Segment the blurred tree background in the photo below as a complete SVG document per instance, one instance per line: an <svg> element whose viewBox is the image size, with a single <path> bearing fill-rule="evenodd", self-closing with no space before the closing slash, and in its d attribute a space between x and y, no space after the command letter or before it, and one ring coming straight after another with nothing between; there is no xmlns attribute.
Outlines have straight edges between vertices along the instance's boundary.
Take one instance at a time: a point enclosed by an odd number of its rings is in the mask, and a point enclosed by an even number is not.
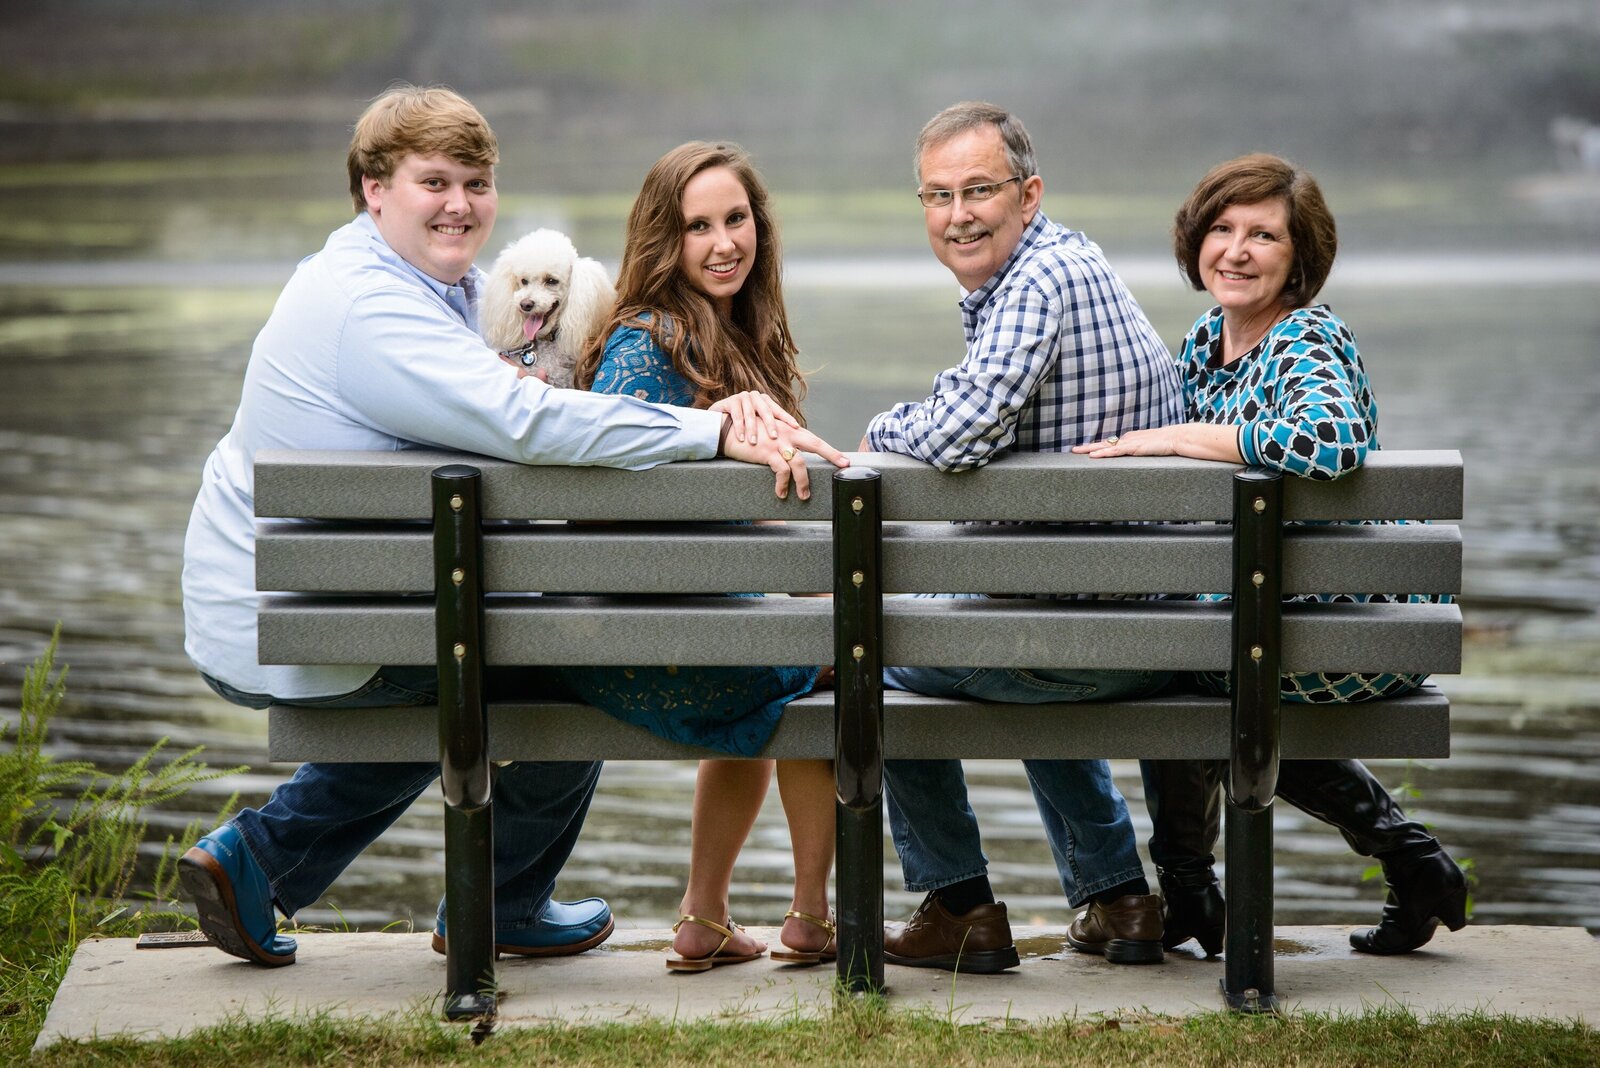
<svg viewBox="0 0 1600 1068"><path fill-rule="evenodd" d="M1175 166L1188 178L1201 164L1256 147L1389 170L1412 165L1488 165L1549 154L1548 125L1561 114L1600 119L1600 6L1590 0L1529 0L1513 6L1490 0L1218 0L1202 5L1156 0L859 3L854 0L754 3L737 0L547 0L543 2L400 0L65 0L36 4L0 1L0 163L341 147L359 106L394 79L451 84L481 104L506 140L546 145L541 180L580 190L621 169L635 175L632 143L645 161L684 136L733 136L753 146L777 185L904 186L913 132L937 108L961 98L993 98L1054 135L1039 137L1044 172L1073 183L1155 181Z"/></svg>
<svg viewBox="0 0 1600 1068"><path fill-rule="evenodd" d="M1275 151L1310 167L1330 194L1350 251L1588 248L1600 233L1600 173L1560 174L1551 125L1563 116L1600 121L1600 5L1593 0L1530 0L1512 9L1491 0L1219 0L1202 6L1166 0L1000 0L996 3L690 0L462 0L452 3L394 0L59 0L43 6L0 1L0 182L43 206L0 237L0 261L136 255L161 260L297 258L350 211L341 166L351 124L366 102L394 81L451 84L479 105L500 133L503 234L548 224L569 231L586 251L612 259L620 253L621 220L645 170L666 149L689 138L738 139L751 150L775 191L790 251L834 255L922 253L910 157L916 130L937 110L960 99L990 99L1021 114L1036 140L1051 214L1123 253L1163 255L1172 209L1212 163L1248 151Z"/></svg>

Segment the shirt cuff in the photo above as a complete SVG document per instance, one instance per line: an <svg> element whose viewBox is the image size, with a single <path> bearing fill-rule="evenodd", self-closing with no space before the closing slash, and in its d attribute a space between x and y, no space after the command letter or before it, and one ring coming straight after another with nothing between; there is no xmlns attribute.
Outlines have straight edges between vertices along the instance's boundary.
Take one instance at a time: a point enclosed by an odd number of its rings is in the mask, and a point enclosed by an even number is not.
<svg viewBox="0 0 1600 1068"><path fill-rule="evenodd" d="M1258 466L1262 463L1255 447L1255 436L1253 432L1253 424L1241 424L1238 429L1237 446L1244 463L1250 466Z"/></svg>
<svg viewBox="0 0 1600 1068"><path fill-rule="evenodd" d="M691 459L711 459L720 457L724 426L727 421L722 413L699 409L690 409L673 406L672 410L680 414L689 446L689 454Z"/></svg>
<svg viewBox="0 0 1600 1068"><path fill-rule="evenodd" d="M898 451L893 448L900 436L894 427L890 412L875 415L869 423L864 436L874 451L889 452Z"/></svg>

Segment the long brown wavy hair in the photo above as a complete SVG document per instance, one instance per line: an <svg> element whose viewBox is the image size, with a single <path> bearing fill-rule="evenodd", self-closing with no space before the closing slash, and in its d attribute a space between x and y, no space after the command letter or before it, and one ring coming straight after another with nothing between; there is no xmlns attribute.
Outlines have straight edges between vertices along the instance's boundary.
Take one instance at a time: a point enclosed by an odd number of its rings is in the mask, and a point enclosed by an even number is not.
<svg viewBox="0 0 1600 1068"><path fill-rule="evenodd" d="M804 422L799 405L805 394L805 381L796 365L797 348L790 332L782 295L780 242L764 182L741 146L726 142L688 142L667 153L651 167L629 215L614 314L584 352L574 371L578 388L591 388L608 336L619 326L644 329L671 358L674 368L695 387L695 407L703 407L741 390L760 390ZM686 224L682 209L684 189L694 176L712 167L727 167L736 175L748 195L757 236L755 261L743 287L733 296L731 316L721 315L708 296L691 284L679 267Z"/></svg>

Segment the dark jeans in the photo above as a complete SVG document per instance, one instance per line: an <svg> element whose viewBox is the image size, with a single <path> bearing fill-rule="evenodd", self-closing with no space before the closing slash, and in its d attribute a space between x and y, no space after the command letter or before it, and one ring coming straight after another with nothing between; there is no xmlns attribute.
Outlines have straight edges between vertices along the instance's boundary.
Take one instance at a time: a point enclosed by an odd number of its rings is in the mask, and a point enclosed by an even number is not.
<svg viewBox="0 0 1600 1068"><path fill-rule="evenodd" d="M287 916L318 899L352 860L390 826L439 774L438 764L429 763L306 763L276 789L261 810L243 809L232 819L267 876L278 908ZM534 925L550 899L558 873L572 851L602 767L598 762L520 762L496 769L494 788L494 854L496 928L511 931ZM383 667L371 680L347 694L280 701L268 695L245 693L203 674L212 689L231 702L260 710L274 703L329 709L431 704L437 700L437 674L433 667ZM552 673L530 668L491 668L485 673L484 688L487 697L548 696L562 692Z"/></svg>
<svg viewBox="0 0 1600 1068"><path fill-rule="evenodd" d="M1114 785L1107 760L1028 759L1023 763L1068 902L1075 908L1103 890L1143 877L1133 827L1124 798ZM884 765L886 802L894 841L908 890L928 891L988 873L977 821L968 799L960 760L887 760ZM1046 703L1130 699L1151 694L1166 684L1168 673L1144 671L1049 670L888 667L883 673L886 686L937 696L1011 703Z"/></svg>

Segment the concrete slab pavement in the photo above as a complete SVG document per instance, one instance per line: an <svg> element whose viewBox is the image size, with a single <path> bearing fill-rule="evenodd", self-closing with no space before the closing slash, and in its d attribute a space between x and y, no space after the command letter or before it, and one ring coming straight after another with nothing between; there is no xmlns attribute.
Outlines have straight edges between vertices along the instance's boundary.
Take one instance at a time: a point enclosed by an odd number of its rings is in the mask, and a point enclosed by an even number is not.
<svg viewBox="0 0 1600 1068"><path fill-rule="evenodd" d="M130 938L85 942L74 958L39 1036L37 1049L68 1038L130 1034L152 1039L175 1036L238 1016L330 1014L352 1018L437 1012L445 972L443 959L429 950L427 933L303 933L295 966L264 970L204 946L140 951ZM1346 927L1279 927L1275 965L1278 993L1290 1011L1359 1013L1380 1006L1403 1006L1422 1015L1471 1011L1600 1023L1600 944L1582 928L1480 925L1441 935L1421 951L1402 957L1369 957L1349 950ZM506 958L500 962L501 1026L659 1019L752 1019L825 1012L831 1002L832 967L790 968L766 960L689 975L669 974L662 963L670 931L620 928L607 944L581 956L538 961ZM977 977L889 965L886 975L890 1004L972 1022L1143 1013L1183 1016L1220 1010L1223 963L1176 951L1161 966L1119 966L1063 948L1064 927L1015 927L1023 966L1003 975ZM776 945L776 929L752 928L756 935Z"/></svg>

